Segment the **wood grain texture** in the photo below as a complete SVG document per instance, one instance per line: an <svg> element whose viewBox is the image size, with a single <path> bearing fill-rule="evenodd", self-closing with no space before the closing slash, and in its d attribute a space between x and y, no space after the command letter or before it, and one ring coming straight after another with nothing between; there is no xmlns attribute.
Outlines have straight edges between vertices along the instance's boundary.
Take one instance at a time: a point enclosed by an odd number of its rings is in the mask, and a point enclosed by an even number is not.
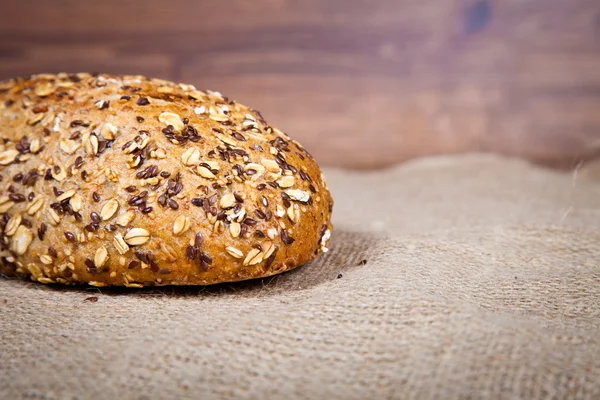
<svg viewBox="0 0 600 400"><path fill-rule="evenodd" d="M323 164L362 168L379 167L423 155L469 151L490 151L533 159L540 162L567 165L600 154L600 3L596 0L430 0L302 0L158 1L71 1L4 0L0 17L0 79L45 71L97 71L113 73L137 73L192 83L201 88L215 89L262 111L267 119L301 141Z"/></svg>

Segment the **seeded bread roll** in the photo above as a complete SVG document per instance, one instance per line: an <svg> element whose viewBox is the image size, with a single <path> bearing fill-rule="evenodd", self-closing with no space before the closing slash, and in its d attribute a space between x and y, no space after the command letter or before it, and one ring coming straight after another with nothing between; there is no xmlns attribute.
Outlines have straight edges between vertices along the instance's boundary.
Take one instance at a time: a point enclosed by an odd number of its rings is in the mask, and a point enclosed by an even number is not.
<svg viewBox="0 0 600 400"><path fill-rule="evenodd" d="M81 74L36 75L27 80L16 79L0 83L0 207L2 236L0 273L28 277L38 282L67 284L88 283L93 286L202 285L269 276L297 267L326 251L331 229L332 199L316 162L301 145L267 123L259 113L212 91L201 92L192 86L138 76L89 75Z"/></svg>

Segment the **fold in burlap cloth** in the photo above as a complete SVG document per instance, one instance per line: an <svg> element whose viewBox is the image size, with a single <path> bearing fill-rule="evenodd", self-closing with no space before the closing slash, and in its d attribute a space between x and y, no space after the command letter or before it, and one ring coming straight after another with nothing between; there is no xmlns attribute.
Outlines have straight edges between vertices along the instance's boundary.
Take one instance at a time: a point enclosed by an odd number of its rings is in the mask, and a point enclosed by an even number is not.
<svg viewBox="0 0 600 400"><path fill-rule="evenodd" d="M486 156L429 158L386 171L363 173L325 170L336 201L334 216L335 229L330 252L302 268L272 279L204 288L169 288L137 290L62 289L0 278L0 398L63 399L82 398L147 399L163 398L354 399L397 398L600 398L600 182L580 174L565 174L534 167L523 162ZM83 302L88 296L98 296L98 302Z"/></svg>

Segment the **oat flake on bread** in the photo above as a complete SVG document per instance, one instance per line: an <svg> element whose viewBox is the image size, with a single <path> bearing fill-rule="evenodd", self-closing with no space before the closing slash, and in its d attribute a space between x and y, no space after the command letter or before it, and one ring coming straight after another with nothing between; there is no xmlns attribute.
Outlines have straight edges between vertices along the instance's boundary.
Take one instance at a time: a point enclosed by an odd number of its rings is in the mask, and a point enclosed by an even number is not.
<svg viewBox="0 0 600 400"><path fill-rule="evenodd" d="M125 286L213 284L269 276L300 266L326 251L332 228L330 220L333 202L320 169L308 152L298 143L267 123L260 113L212 91L198 91L194 86L138 76L66 74L43 74L0 82L0 226L2 233L0 272L45 283L73 284L86 283L96 286Z"/></svg>

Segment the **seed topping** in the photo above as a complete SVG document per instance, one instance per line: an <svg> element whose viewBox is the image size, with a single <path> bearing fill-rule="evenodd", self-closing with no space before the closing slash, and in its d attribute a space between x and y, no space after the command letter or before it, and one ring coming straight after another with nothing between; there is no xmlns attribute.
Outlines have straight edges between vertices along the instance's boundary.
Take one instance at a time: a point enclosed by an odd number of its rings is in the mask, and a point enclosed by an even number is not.
<svg viewBox="0 0 600 400"><path fill-rule="evenodd" d="M250 251L246 256L243 262L243 266L254 265L259 263L263 260L264 254L261 250L257 249L258 248L254 248L250 250Z"/></svg>
<svg viewBox="0 0 600 400"><path fill-rule="evenodd" d="M232 246L228 246L227 245L226 250L229 254L235 258L240 259L244 257L242 251Z"/></svg>
<svg viewBox="0 0 600 400"><path fill-rule="evenodd" d="M22 217L21 214L14 214L9 220L6 224L4 234L7 236L11 236L15 234L22 221Z"/></svg>
<svg viewBox="0 0 600 400"><path fill-rule="evenodd" d="M94 258L94 264L96 268L99 268L103 267L106 262L108 258L108 253L107 249L103 246L102 246L96 250Z"/></svg>
<svg viewBox="0 0 600 400"><path fill-rule="evenodd" d="M184 215L181 215L175 220L173 228L173 234L178 235L187 231L190 227L190 223L189 218Z"/></svg>
<svg viewBox="0 0 600 400"><path fill-rule="evenodd" d="M104 221L108 220L114 216L119 207L119 202L115 199L111 199L104 204L101 210L100 215L103 221Z"/></svg>
<svg viewBox="0 0 600 400"><path fill-rule="evenodd" d="M123 237L120 233L117 233L114 238L113 243L118 252L122 255L127 253L129 250L129 246L125 241Z"/></svg>
<svg viewBox="0 0 600 400"><path fill-rule="evenodd" d="M11 250L18 255L23 255L27 250L29 246L33 240L33 233L23 225L19 225L14 234L12 238Z"/></svg>
<svg viewBox="0 0 600 400"><path fill-rule="evenodd" d="M142 228L132 228L125 234L124 238L125 242L129 245L134 246L142 245L148 241L150 237L150 235L148 231Z"/></svg>
<svg viewBox="0 0 600 400"><path fill-rule="evenodd" d="M132 211L128 211L118 216L116 220L116 224L120 226L125 227L131 222L132 222L135 217L135 213Z"/></svg>
<svg viewBox="0 0 600 400"><path fill-rule="evenodd" d="M173 130L178 133L182 131L185 127L184 123L182 122L181 117L177 114L169 112L164 112L159 115L158 120L166 126L172 126Z"/></svg>

